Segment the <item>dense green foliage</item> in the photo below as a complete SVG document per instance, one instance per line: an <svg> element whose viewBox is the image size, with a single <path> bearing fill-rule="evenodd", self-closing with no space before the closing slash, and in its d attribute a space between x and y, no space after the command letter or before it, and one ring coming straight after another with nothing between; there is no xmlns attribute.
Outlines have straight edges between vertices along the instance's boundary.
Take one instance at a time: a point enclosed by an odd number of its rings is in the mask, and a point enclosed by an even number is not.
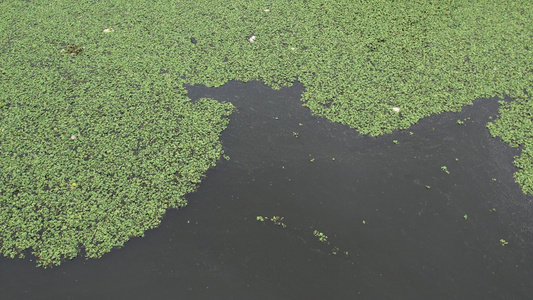
<svg viewBox="0 0 533 300"><path fill-rule="evenodd" d="M41 264L58 263L62 257L72 258L76 256L82 245L88 257L97 257L128 240L130 236L142 236L144 231L158 225L167 208L185 206L184 194L194 191L204 172L216 162L222 152L218 137L226 122L221 116L228 115L231 107L219 104L213 100L203 100L196 104L179 102L179 98L148 101L141 99L125 101L119 97L88 98L84 101L64 102L51 102L47 105L35 105L30 101L21 100L3 111L4 122L1 134L2 141L0 185L0 237L4 255L13 257L21 251L31 247Z"/></svg>
<svg viewBox="0 0 533 300"><path fill-rule="evenodd" d="M61 259L76 256L81 244L89 257L96 257L157 225L166 208L184 205L183 195L193 190L205 172L222 154L218 138L232 106L208 100L193 104L186 98L185 83L219 86L230 80L261 80L275 88L292 84L297 78L306 88L301 100L313 113L353 127L363 134L376 135L407 128L423 117L446 111L457 111L476 98L506 95L519 99L533 92L532 52L533 8L530 1L480 0L392 1L317 0L155 1L114 0L106 1L21 1L9 0L0 2L0 183L0 251L11 258L29 248L38 256L40 265L59 264ZM503 109L499 130L493 129L493 134L502 135L510 125L522 137L531 115L521 115L524 124L505 120L512 109ZM522 184L531 184L531 166L526 159L516 161L523 170L517 177ZM524 141L505 140L525 145L532 145L530 134ZM526 147L523 156L531 158L531 147Z"/></svg>
<svg viewBox="0 0 533 300"><path fill-rule="evenodd" d="M520 169L515 175L516 180L522 187L523 192L533 194L533 99L528 98L506 103L502 102L499 118L488 126L492 135L501 137L503 141L507 142L514 147L522 147L522 151L520 156L515 158L514 164Z"/></svg>

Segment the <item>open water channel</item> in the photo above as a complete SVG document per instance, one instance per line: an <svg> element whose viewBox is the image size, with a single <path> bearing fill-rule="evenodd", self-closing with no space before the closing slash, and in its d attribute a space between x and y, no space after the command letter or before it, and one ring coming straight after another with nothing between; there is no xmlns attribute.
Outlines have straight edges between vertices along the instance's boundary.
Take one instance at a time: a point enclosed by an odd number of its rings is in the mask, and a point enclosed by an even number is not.
<svg viewBox="0 0 533 300"><path fill-rule="evenodd" d="M223 146L230 160L221 162L209 172L196 193L187 196L190 205L182 209L168 211L160 227L97 260L74 259L52 269L37 268L30 259L0 259L0 299L530 299L533 292L533 197L523 194L511 175L516 171L511 161L519 151L490 136L485 124L497 116L497 99L476 100L473 106L465 107L461 113L447 113L426 118L410 129L375 138L358 135L355 130L311 115L298 99L303 87L298 85L277 92L258 82L244 83L231 82L220 88L187 87L192 100L203 97L232 102L236 108L228 128L222 135ZM277 215L285 226L278 226L269 219ZM323 243L314 234L315 230L328 236ZM269 217L264 222L258 221L257 216ZM501 246L500 239L507 241L509 245Z"/></svg>

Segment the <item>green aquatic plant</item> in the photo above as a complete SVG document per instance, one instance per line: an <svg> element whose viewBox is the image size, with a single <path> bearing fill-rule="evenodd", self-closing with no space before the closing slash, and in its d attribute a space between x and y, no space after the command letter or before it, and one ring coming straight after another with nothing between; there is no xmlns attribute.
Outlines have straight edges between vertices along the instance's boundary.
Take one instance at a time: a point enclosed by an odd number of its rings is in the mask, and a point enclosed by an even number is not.
<svg viewBox="0 0 533 300"><path fill-rule="evenodd" d="M505 239L500 239L500 242L501 246L505 246L509 244Z"/></svg>
<svg viewBox="0 0 533 300"><path fill-rule="evenodd" d="M447 111L457 111L477 98L507 95L517 100L509 104L503 102L498 119L489 125L490 133L523 150L514 163L520 170L514 175L525 193L533 193L533 165L532 108L533 54L531 50L533 26L533 7L529 0L505 1L460 0L412 1L373 0L305 1L138 1L38 1L0 1L0 160L0 252L9 258L30 251L37 256L39 265L57 264L84 251L87 257L98 257L158 224L167 208L185 206L185 195L195 190L207 170L223 155L218 136L226 126L231 105L206 99L193 103L186 96L185 84L201 84L212 87L220 86L231 80L242 81L260 80L274 88L291 85L298 78L305 88L301 100L314 114L350 126L362 134L375 136L410 127L423 117Z"/></svg>
<svg viewBox="0 0 533 300"><path fill-rule="evenodd" d="M257 221L264 222L268 220L269 220L276 225L282 227L282 228L286 228L287 226L286 224L282 222L284 218L285 217L278 216L274 216L269 219L268 217L258 216L256 218Z"/></svg>
<svg viewBox="0 0 533 300"><path fill-rule="evenodd" d="M450 173L446 166L441 166L441 170L445 172L446 174L450 174Z"/></svg>
<svg viewBox="0 0 533 300"><path fill-rule="evenodd" d="M280 226L283 228L286 228L287 226L286 224L282 222L284 218L285 217L278 216L274 216L270 219L275 225Z"/></svg>
<svg viewBox="0 0 533 300"><path fill-rule="evenodd" d="M319 241L325 243L329 242L328 241L328 236L321 232L317 230L314 230L313 235L317 237L318 237Z"/></svg>
<svg viewBox="0 0 533 300"><path fill-rule="evenodd" d="M0 238L2 254L9 257L21 256L28 248L37 258L38 265L60 264L61 260L76 257L82 248L87 258L99 257L113 248L121 246L132 236L142 236L147 229L157 227L167 208L178 208L187 205L183 195L194 191L208 168L212 167L223 153L217 136L227 124L227 118L232 109L231 105L205 99L195 103L178 101L178 97L149 102L131 100L127 104L119 97L107 98L105 102L98 99L87 99L82 103L50 103L46 106L34 106L32 99L19 98L17 106L1 111L5 128L1 133L0 170Z"/></svg>
<svg viewBox="0 0 533 300"><path fill-rule="evenodd" d="M520 155L515 157L514 164L519 170L514 175L516 182L520 184L524 193L533 194L533 99L530 98L526 99L519 99L513 102L509 103L501 101L500 114L498 118L492 123L487 125L492 135L500 137L504 141L514 147L520 147L522 150Z"/></svg>

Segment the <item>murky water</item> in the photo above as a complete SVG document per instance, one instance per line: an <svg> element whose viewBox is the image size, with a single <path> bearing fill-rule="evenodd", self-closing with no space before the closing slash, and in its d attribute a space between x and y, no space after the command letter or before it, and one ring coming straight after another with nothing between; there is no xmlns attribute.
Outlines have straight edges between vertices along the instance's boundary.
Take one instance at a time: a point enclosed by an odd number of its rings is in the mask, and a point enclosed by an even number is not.
<svg viewBox="0 0 533 300"><path fill-rule="evenodd" d="M219 88L189 87L190 98L209 97L234 103L237 109L222 139L226 152L231 158L210 171L197 192L188 196L189 206L178 211L168 211L159 229L149 231L144 238L136 238L99 260L76 259L53 269L39 269L29 260L0 259L0 294L3 299L529 299L533 291L533 197L523 195L512 177L512 158L518 151L491 137L485 127L490 117L497 116L497 99L479 101L459 113L448 113L427 118L408 130L376 138L359 136L354 130L311 115L298 99L302 86L275 91L259 83L232 83ZM281 216L286 227L256 220L257 216ZM329 244L320 242L313 234L315 229L327 235ZM501 247L499 239L504 239L510 244ZM445 165L450 175L441 170ZM459 126L456 120L466 120Z"/></svg>

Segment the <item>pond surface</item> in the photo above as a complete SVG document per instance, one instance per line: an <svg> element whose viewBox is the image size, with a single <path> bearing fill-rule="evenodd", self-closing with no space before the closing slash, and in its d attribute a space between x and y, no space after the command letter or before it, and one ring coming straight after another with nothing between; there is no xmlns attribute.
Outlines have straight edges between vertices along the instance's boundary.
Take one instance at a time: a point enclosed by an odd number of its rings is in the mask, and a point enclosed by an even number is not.
<svg viewBox="0 0 533 300"><path fill-rule="evenodd" d="M222 135L223 147L231 159L210 170L196 193L186 196L190 203L185 209L168 211L160 227L97 260L76 259L51 269L35 268L35 263L29 259L0 259L0 293L3 299L529 299L533 291L533 197L524 195L511 176L517 170L512 164L513 156L520 152L491 137L484 125L497 115L497 99L479 100L459 113L447 113L426 118L408 130L376 138L360 136L352 129L311 115L298 99L303 87L299 85L276 92L258 82L246 83L231 82L220 88L188 87L190 98L208 97L233 103L236 108L228 128ZM259 222L256 216L281 216L286 227L278 226L269 220ZM312 233L316 230L328 236L326 244ZM500 239L510 243L502 247Z"/></svg>

